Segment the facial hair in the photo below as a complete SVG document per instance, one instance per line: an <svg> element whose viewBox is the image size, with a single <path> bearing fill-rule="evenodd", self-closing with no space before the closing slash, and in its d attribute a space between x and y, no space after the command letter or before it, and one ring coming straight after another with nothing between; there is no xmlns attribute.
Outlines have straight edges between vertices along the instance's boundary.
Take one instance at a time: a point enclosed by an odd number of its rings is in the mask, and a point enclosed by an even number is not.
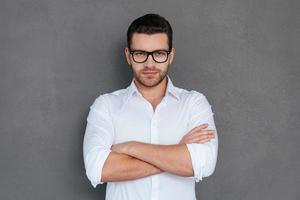
<svg viewBox="0 0 300 200"><path fill-rule="evenodd" d="M133 74L135 79L138 83L144 87L149 87L147 88L155 87L161 83L165 78L167 75L169 66L165 71L151 69L152 72L152 70L158 72L153 76L157 77L158 75L158 79L156 78L146 78L145 75L142 74L144 70L145 71L150 70L146 68L137 72L138 71L133 70Z"/></svg>

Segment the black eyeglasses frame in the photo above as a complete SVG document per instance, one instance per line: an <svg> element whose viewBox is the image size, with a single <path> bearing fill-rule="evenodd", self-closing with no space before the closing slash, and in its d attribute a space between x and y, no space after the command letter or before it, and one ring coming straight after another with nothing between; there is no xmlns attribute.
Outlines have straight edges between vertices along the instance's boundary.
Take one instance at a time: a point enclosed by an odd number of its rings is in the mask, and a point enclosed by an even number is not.
<svg viewBox="0 0 300 200"><path fill-rule="evenodd" d="M164 63L168 60L169 54L172 52L169 50L161 49L152 51L150 52L142 50L133 50L129 49L129 53L131 54L134 61L134 62L139 63L145 63L148 59L149 55L151 55L153 60L157 63ZM163 51L167 53L167 56L165 61L161 62L156 61L153 55L153 53L157 52L159 51ZM142 62L138 62L135 60L133 54L136 52L143 52L147 53L147 55L146 59Z"/></svg>

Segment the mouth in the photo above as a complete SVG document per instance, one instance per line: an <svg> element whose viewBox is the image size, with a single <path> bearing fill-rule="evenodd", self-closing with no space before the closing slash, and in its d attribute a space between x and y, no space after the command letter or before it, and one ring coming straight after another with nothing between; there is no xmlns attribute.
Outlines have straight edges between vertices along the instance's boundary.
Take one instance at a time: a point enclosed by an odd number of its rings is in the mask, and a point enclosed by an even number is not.
<svg viewBox="0 0 300 200"><path fill-rule="evenodd" d="M153 75L159 72L155 71L143 71L143 74L148 75Z"/></svg>

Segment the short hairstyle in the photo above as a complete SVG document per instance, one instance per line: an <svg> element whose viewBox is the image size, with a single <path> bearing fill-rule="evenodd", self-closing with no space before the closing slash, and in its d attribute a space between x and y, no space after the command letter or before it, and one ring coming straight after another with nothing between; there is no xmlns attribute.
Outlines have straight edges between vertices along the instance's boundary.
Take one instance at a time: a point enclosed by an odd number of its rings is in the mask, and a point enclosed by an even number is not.
<svg viewBox="0 0 300 200"><path fill-rule="evenodd" d="M145 15L144 15L134 20L130 25L127 31L127 43L129 50L132 40L133 33L142 33L149 34L162 33L166 33L168 37L168 41L169 49L170 51L172 47L172 44L173 32L171 26L167 20L163 17L157 14L150 13Z"/></svg>

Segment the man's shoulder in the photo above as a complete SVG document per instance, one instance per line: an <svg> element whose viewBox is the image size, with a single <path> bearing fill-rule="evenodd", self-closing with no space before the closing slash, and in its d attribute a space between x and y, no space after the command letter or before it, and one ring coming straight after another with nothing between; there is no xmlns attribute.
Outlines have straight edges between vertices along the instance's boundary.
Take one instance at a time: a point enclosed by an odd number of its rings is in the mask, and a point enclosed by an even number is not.
<svg viewBox="0 0 300 200"><path fill-rule="evenodd" d="M122 88L124 89L120 89L110 92L103 93L98 95L95 99L92 105L93 107L108 106L114 104L118 104L118 102L122 101L126 95L127 90L125 89L127 88Z"/></svg>
<svg viewBox="0 0 300 200"><path fill-rule="evenodd" d="M198 91L194 89L189 90L187 89L176 87L175 88L179 94L180 98L184 100L193 101L201 99L204 99L205 97L205 95L200 91Z"/></svg>

